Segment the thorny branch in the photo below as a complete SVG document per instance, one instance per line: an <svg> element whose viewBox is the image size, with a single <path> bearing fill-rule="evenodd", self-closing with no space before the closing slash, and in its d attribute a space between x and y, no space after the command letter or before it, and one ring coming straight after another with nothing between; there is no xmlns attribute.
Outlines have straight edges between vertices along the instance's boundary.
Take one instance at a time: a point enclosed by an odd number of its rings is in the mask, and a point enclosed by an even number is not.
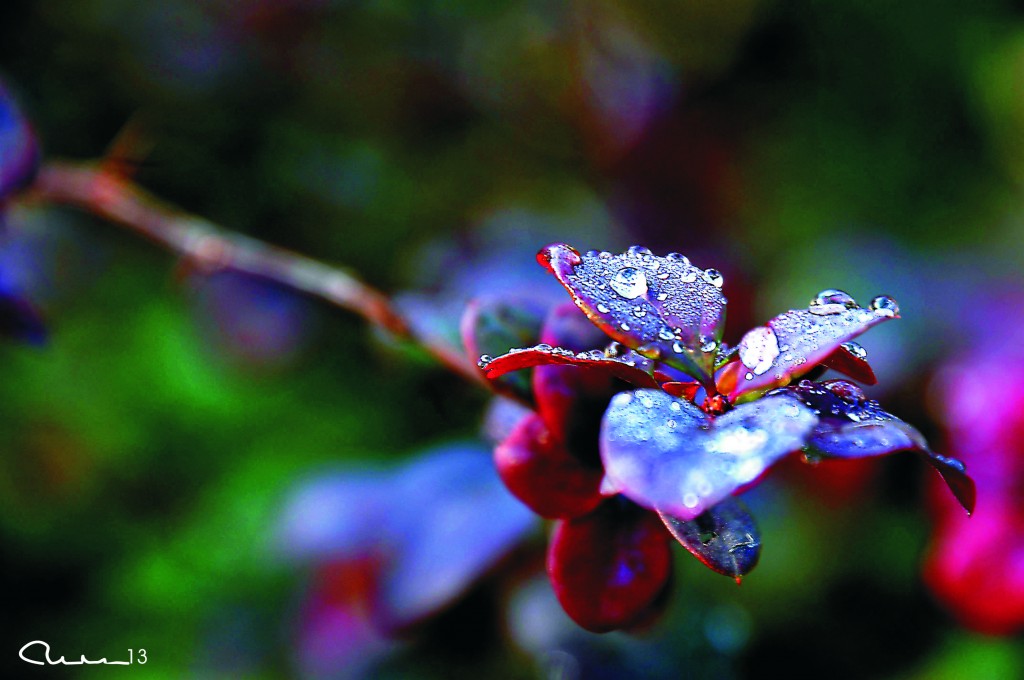
<svg viewBox="0 0 1024 680"><path fill-rule="evenodd" d="M189 214L156 198L108 165L102 164L55 162L43 166L28 193L31 199L41 202L74 206L126 228L164 247L205 271L231 270L265 278L352 312L401 339L418 343L449 368L474 382L482 382L482 376L470 359L448 345L428 338L418 337L387 297L346 271L311 258L223 228L203 218Z"/></svg>

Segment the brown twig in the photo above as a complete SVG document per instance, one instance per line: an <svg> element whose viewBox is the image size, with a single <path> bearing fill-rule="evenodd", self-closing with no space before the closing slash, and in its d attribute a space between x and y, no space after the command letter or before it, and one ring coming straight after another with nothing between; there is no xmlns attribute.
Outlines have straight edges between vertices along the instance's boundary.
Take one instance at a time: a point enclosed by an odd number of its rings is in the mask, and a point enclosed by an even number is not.
<svg viewBox="0 0 1024 680"><path fill-rule="evenodd" d="M42 167L28 195L36 201L74 206L125 227L183 257L188 263L205 271L231 270L265 278L352 312L401 339L417 342L450 369L478 384L484 380L469 358L447 345L429 338L417 337L386 296L345 271L305 256L241 234L230 232L205 219L185 212L161 201L118 173L106 171L102 165L53 162Z"/></svg>

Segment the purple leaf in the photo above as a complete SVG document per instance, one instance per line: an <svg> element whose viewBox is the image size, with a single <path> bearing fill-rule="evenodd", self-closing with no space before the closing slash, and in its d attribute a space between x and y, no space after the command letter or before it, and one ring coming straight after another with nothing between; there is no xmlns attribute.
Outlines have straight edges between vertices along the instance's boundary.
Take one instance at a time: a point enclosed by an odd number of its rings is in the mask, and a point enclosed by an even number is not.
<svg viewBox="0 0 1024 680"><path fill-rule="evenodd" d="M615 487L639 504L668 513L684 521L692 520L745 485L757 479L767 468L784 455L802 448L817 421L813 413L795 398L784 394L742 405L719 417L713 418L688 401L654 390L638 390L631 393L621 393L613 399L602 424L601 453L607 475Z"/></svg>
<svg viewBox="0 0 1024 680"><path fill-rule="evenodd" d="M656 387L657 383L651 375L641 368L642 364L636 360L628 357L610 357L600 350L576 353L569 349L542 344L534 347L513 350L508 354L495 358L481 357L479 364L486 377L493 380L509 372L538 366L559 365L570 365L586 370L596 371L638 386Z"/></svg>
<svg viewBox="0 0 1024 680"><path fill-rule="evenodd" d="M666 257L655 256L645 248L634 246L621 256L593 251L583 255L566 244L553 244L540 251L538 259L570 293L576 305L599 327L612 338L650 358L665 362L704 382L709 382L724 324L726 300L721 291L722 277L715 269L702 270L690 264L684 256L674 253Z"/></svg>
<svg viewBox="0 0 1024 680"><path fill-rule="evenodd" d="M729 381L721 381L719 386L733 402L745 394L788 384L794 379L806 373L827 359L843 345L872 327L891 318L898 318L898 308L893 300L885 296L876 296L869 309L858 307L851 297L841 291L829 290L821 293L807 310L792 310L774 318L768 324L751 330L743 338L738 346L738 358L743 367L734 367Z"/></svg>
<svg viewBox="0 0 1024 680"><path fill-rule="evenodd" d="M914 427L882 409L877 401L868 399L859 387L847 381L837 380L816 383L804 380L797 385L776 390L768 395L789 394L801 400L818 415L819 421L807 443L808 454L812 457L841 458L852 459L879 456L908 451L919 453L939 472L959 502L969 513L973 511L976 493L973 480L966 474L964 465L961 461L932 452L923 436Z"/></svg>
<svg viewBox="0 0 1024 680"><path fill-rule="evenodd" d="M0 81L0 204L10 194L26 185L31 181L38 163L39 151L35 137L30 126L15 104L12 95Z"/></svg>
<svg viewBox="0 0 1024 680"><path fill-rule="evenodd" d="M693 520L685 521L660 511L660 517L673 536L704 565L717 572L738 580L755 568L760 556L761 547L760 532L748 508L738 498L730 497L713 506Z"/></svg>
<svg viewBox="0 0 1024 680"><path fill-rule="evenodd" d="M546 310L542 304L531 300L519 300L509 301L491 298L473 300L468 304L461 321L460 330L467 355L475 359L483 355L496 355L505 353L511 348L534 344L539 338ZM495 384L502 391L507 392L528 403L531 399L530 375L526 373L512 373L496 379Z"/></svg>
<svg viewBox="0 0 1024 680"><path fill-rule="evenodd" d="M535 516L507 492L497 474L487 451L475 446L448 446L428 453L399 472L388 496L391 501L390 528L396 538L392 545L395 553L382 572L379 605L382 623L391 628L403 628L438 611L464 592L479 577L521 541L535 526Z"/></svg>

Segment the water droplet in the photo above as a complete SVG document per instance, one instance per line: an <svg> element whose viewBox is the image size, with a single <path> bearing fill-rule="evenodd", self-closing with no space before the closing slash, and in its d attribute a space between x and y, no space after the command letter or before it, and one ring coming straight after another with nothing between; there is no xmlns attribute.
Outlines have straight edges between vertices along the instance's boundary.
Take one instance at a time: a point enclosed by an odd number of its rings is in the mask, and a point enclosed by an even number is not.
<svg viewBox="0 0 1024 680"><path fill-rule="evenodd" d="M596 250L589 250L585 253L587 257L599 257L600 253L600 251Z"/></svg>
<svg viewBox="0 0 1024 680"><path fill-rule="evenodd" d="M855 384L851 382L843 380L834 380L824 383L825 387L834 394L849 403L856 404L863 402L867 397L861 388ZM850 414L851 418L855 414Z"/></svg>
<svg viewBox="0 0 1024 680"><path fill-rule="evenodd" d="M745 379L748 380L752 380L754 376L752 372L747 372L745 375Z"/></svg>
<svg viewBox="0 0 1024 680"><path fill-rule="evenodd" d="M678 402L674 401L670 403L670 409L677 412L681 411L681 406Z"/></svg>
<svg viewBox="0 0 1024 680"><path fill-rule="evenodd" d="M684 349L682 345L678 342L674 342L672 346L672 351L678 354L679 354L683 353Z"/></svg>
<svg viewBox="0 0 1024 680"><path fill-rule="evenodd" d="M856 308L857 304L853 297L841 290L835 289L825 289L817 294L815 298L810 301L809 308L810 312L817 315L831 315L840 313L848 309Z"/></svg>
<svg viewBox="0 0 1024 680"><path fill-rule="evenodd" d="M657 273L657 278L661 280L665 280L669 278L670 274L666 271L667 272L662 272L658 274Z"/></svg>
<svg viewBox="0 0 1024 680"><path fill-rule="evenodd" d="M848 342L844 342L841 346L851 355L858 359L866 359L867 355L867 351L859 344L855 342L850 341Z"/></svg>
<svg viewBox="0 0 1024 680"><path fill-rule="evenodd" d="M624 298L629 299L634 299L646 293L648 289L646 276L642 271L632 267L626 267L619 270L611 280L610 285L613 290Z"/></svg>
<svg viewBox="0 0 1024 680"><path fill-rule="evenodd" d="M622 355L625 351L625 347L621 344L617 342L613 342L609 344L604 353L606 357L610 358L614 358Z"/></svg>
<svg viewBox="0 0 1024 680"><path fill-rule="evenodd" d="M698 503L698 498L696 494L690 493L686 493L683 498L683 505L688 508L695 508Z"/></svg>
<svg viewBox="0 0 1024 680"><path fill-rule="evenodd" d="M535 346L535 349L542 352L551 352L553 348L551 345L544 343Z"/></svg>
<svg viewBox="0 0 1024 680"><path fill-rule="evenodd" d="M675 339L675 335L670 329L666 327L662 327L658 332L658 337L663 340L667 341L671 341Z"/></svg>
<svg viewBox="0 0 1024 680"><path fill-rule="evenodd" d="M640 256L651 255L652 253L648 248L641 246L637 245L633 245L628 248L627 253L630 255Z"/></svg>
<svg viewBox="0 0 1024 680"><path fill-rule="evenodd" d="M668 294L663 292L657 295L657 300L660 301L664 301L668 298Z"/></svg>
<svg viewBox="0 0 1024 680"><path fill-rule="evenodd" d="M655 402L649 397L645 396L640 399L642 405L646 408L653 408Z"/></svg>
<svg viewBox="0 0 1024 680"><path fill-rule="evenodd" d="M703 336L702 335L700 339L701 343L701 351L705 353L709 353L713 351L717 348L717 342L713 338L709 338Z"/></svg>
<svg viewBox="0 0 1024 680"><path fill-rule="evenodd" d="M894 317L898 317L900 310L897 301L892 297L885 295L879 295L870 301L869 309L879 316Z"/></svg>
<svg viewBox="0 0 1024 680"><path fill-rule="evenodd" d="M598 256L601 259L608 260L606 259L611 259L613 256L611 252L605 251L601 251Z"/></svg>
<svg viewBox="0 0 1024 680"><path fill-rule="evenodd" d="M642 307L636 306L632 310L633 315L638 318L642 318L646 315L646 311Z"/></svg>
<svg viewBox="0 0 1024 680"><path fill-rule="evenodd" d="M477 365L480 368L484 368L493 361L493 357L485 354L480 356Z"/></svg>
<svg viewBox="0 0 1024 680"><path fill-rule="evenodd" d="M677 423L674 419L668 419L666 422L666 426L671 429L676 427Z"/></svg>
<svg viewBox="0 0 1024 680"><path fill-rule="evenodd" d="M602 303L597 303L596 308L599 313L606 314L610 311L608 307Z"/></svg>
<svg viewBox="0 0 1024 680"><path fill-rule="evenodd" d="M622 331L630 331L631 328L627 323L623 322L619 324Z"/></svg>
<svg viewBox="0 0 1024 680"><path fill-rule="evenodd" d="M768 325L753 329L745 334L739 345L738 354L743 365L752 371L754 375L762 375L770 369L780 353L778 339L774 331Z"/></svg>
<svg viewBox="0 0 1024 680"><path fill-rule="evenodd" d="M703 276L706 281L718 288L721 288L724 282L724 277L717 269L709 268L704 271Z"/></svg>
<svg viewBox="0 0 1024 680"><path fill-rule="evenodd" d="M689 268L681 274L681 280L685 283L692 283L696 281L697 277L697 268Z"/></svg>
<svg viewBox="0 0 1024 680"><path fill-rule="evenodd" d="M670 252L666 257L667 259L678 262L682 263L684 265L689 265L690 263L689 259L684 255L680 253L676 252Z"/></svg>

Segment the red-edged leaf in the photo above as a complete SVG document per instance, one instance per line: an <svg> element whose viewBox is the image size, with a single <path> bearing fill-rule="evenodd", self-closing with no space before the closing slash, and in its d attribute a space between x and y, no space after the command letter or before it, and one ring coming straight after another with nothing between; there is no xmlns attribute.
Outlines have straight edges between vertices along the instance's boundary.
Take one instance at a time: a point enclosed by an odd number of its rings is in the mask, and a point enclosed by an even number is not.
<svg viewBox="0 0 1024 680"><path fill-rule="evenodd" d="M912 426L882 409L877 401L868 399L859 387L845 380L835 380L817 383L804 380L794 386L779 389L769 394L791 394L806 404L818 415L818 423L807 443L808 454L812 456L851 459L879 456L908 451L920 454L940 473L954 495L968 513L973 511L976 493L974 482L966 473L964 465L961 461L932 452L923 436Z"/></svg>
<svg viewBox="0 0 1024 680"><path fill-rule="evenodd" d="M671 554L668 535L656 514L641 509L620 499L611 499L603 504L594 512L580 518L561 521L556 525L548 551L547 569L555 593L564 610L580 626L592 632L606 632L631 625L642 619L668 583L671 569Z"/></svg>
<svg viewBox="0 0 1024 680"><path fill-rule="evenodd" d="M852 342L846 342L821 361L821 365L850 377L859 382L868 385L875 385L878 381L866 358L866 352L859 344Z"/></svg>
<svg viewBox="0 0 1024 680"><path fill-rule="evenodd" d="M853 306L852 298L839 291L825 291L842 295L850 301L846 304L832 303L813 305L804 310L792 310L774 318L767 325L753 329L744 336L738 347L738 360L746 370L732 369L740 372L728 394L733 403L744 394L788 384L824 361L845 343L858 336L872 327L891 318L898 318L898 308L881 303L875 304L879 300L892 300L881 295L873 301L870 309Z"/></svg>
<svg viewBox="0 0 1024 680"><path fill-rule="evenodd" d="M553 244L541 250L537 258L570 293L574 301L596 325L615 340L650 357L667 363L702 381L709 381L724 324L726 301L721 292L722 276L715 270L702 270L690 264L686 258L677 254L659 258L643 247L634 246L621 255L591 251L584 255L565 244Z"/></svg>
<svg viewBox="0 0 1024 680"><path fill-rule="evenodd" d="M460 330L464 346L468 355L476 359L484 355L495 355L507 352L510 348L533 344L539 339L546 310L541 304L531 300L511 301L495 299L476 299L468 304L461 319ZM532 398L529 373L512 373L495 380L501 391L508 392L528 403Z"/></svg>
<svg viewBox="0 0 1024 680"><path fill-rule="evenodd" d="M631 393L622 393L613 398L604 418L601 435L601 454L607 476L622 493L641 505L666 512L684 521L692 520L742 487L751 483L779 458L802 447L817 421L815 415L794 397L783 394L742 405L720 417L713 418L688 401L671 396L660 390L638 390Z"/></svg>
<svg viewBox="0 0 1024 680"><path fill-rule="evenodd" d="M530 414L523 418L510 436L495 449L495 462L500 476L510 492L538 514L547 518L561 518L576 517L592 511L602 500L600 489L603 473L599 465L588 465L568 452L563 443L553 436L538 414Z"/></svg>
<svg viewBox="0 0 1024 680"><path fill-rule="evenodd" d="M744 503L736 498L730 497L715 505L693 520L685 521L660 511L660 517L673 536L691 553L706 566L715 571L738 580L752 570L756 565L760 556L761 546L760 532L755 520Z"/></svg>
<svg viewBox="0 0 1024 680"><path fill-rule="evenodd" d="M38 163L39 151L35 136L30 126L18 109L9 92L0 81L0 204L11 193L25 186L31 181Z"/></svg>
<svg viewBox="0 0 1024 680"><path fill-rule="evenodd" d="M568 349L542 344L534 347L515 349L507 354L492 359L488 357L482 358L479 364L486 377L492 380L512 371L540 366L557 365L569 365L585 370L597 371L632 384L645 387L656 387L657 383L651 375L641 368L641 364L629 357L610 357L600 350L592 350L578 353Z"/></svg>
<svg viewBox="0 0 1024 680"><path fill-rule="evenodd" d="M666 382L661 385L662 389L668 394L672 396L681 398L692 402L701 387L699 383L691 382Z"/></svg>

